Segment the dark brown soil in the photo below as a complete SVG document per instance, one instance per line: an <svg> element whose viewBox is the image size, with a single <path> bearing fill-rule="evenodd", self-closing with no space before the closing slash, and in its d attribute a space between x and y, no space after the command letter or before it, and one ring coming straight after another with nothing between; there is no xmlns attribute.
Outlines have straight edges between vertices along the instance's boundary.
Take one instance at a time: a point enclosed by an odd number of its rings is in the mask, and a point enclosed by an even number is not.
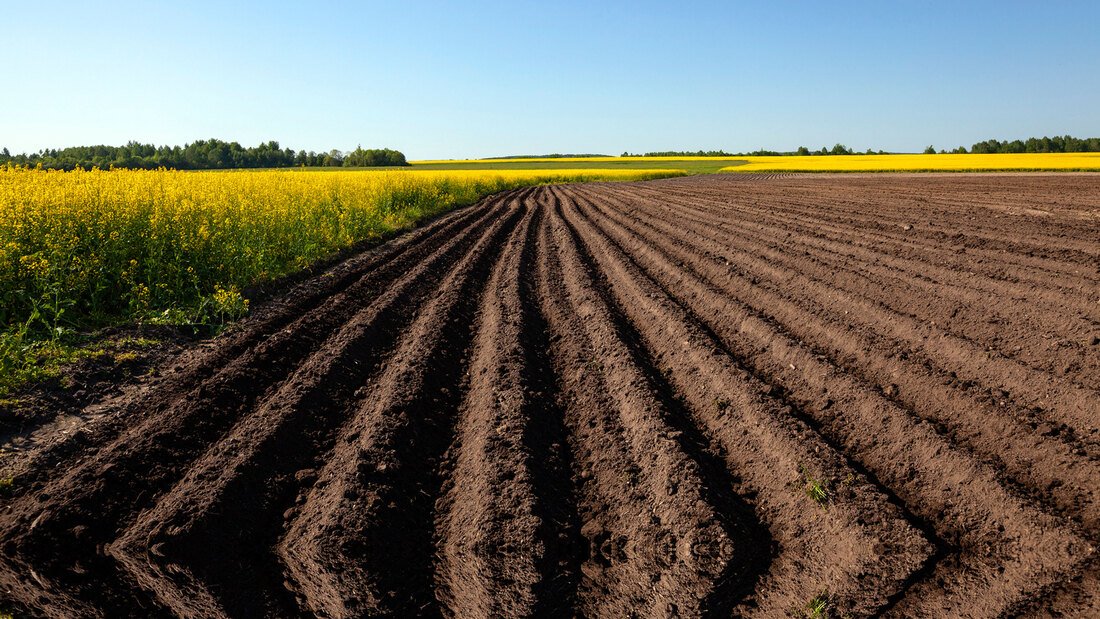
<svg viewBox="0 0 1100 619"><path fill-rule="evenodd" d="M65 429L5 458L12 480L0 500L0 610L45 617L496 616L804 616L811 600L827 603L830 616L1100 616L1100 268L1100 177L1085 175L796 175L767 177L708 176L639 183L542 187L501 194L338 264L265 304L237 329L159 362L157 373L110 396L56 404Z"/></svg>

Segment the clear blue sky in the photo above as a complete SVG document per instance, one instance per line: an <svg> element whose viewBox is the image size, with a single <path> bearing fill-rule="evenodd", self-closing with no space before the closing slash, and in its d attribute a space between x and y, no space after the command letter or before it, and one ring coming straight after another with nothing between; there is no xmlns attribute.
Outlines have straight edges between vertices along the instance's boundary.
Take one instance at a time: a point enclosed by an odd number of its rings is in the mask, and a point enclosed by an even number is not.
<svg viewBox="0 0 1100 619"><path fill-rule="evenodd" d="M0 15L0 102L0 144L18 152L80 144L142 142L177 144L211 136L252 145L272 138L298 150L386 146L402 150L411 158L461 158L522 153L643 151L673 149L788 149L844 143L852 147L906 151L971 144L981 139L1067 134L1100 136L1100 3L1096 1L952 2L479 2L126 2L8 2Z"/></svg>

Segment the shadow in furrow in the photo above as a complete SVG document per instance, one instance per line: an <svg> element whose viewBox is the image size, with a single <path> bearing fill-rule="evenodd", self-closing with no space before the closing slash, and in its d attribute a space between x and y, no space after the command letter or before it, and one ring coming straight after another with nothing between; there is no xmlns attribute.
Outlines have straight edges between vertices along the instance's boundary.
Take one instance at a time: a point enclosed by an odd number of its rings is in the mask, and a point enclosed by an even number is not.
<svg viewBox="0 0 1100 619"><path fill-rule="evenodd" d="M541 526L540 536L547 546L538 569L544 576L535 592L536 601L533 616L562 616L574 613L586 541L581 534L581 521L577 506L577 490L572 481L574 468L568 444L563 412L554 397L562 390L550 357L550 330L537 302L537 272L535 250L537 234L546 216L546 208L539 204L534 223L528 228L520 259L521 276L519 281L522 318L521 342L524 358L524 380L531 393L525 414L528 423L523 440L532 455L529 463Z"/></svg>
<svg viewBox="0 0 1100 619"><path fill-rule="evenodd" d="M676 439L680 449L698 464L700 473L707 482L700 485L705 498L714 508L724 529L738 550L727 564L703 604L704 616L729 616L738 605L748 600L760 579L767 571L778 552L778 547L767 528L761 523L751 505L733 490L739 485L737 479L726 467L718 450L692 422L692 415L674 389L654 363L652 355L643 345L641 336L609 292L606 278L596 265L588 248L571 222L557 213L570 235L585 269L597 286L598 293L609 310L615 331L628 350L632 361L642 372L663 408L663 421L682 434Z"/></svg>

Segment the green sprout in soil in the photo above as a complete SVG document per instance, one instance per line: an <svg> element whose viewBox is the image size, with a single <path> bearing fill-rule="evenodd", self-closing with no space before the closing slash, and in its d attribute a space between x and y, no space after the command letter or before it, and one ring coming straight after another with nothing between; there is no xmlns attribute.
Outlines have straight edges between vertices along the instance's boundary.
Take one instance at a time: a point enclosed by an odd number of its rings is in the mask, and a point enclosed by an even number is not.
<svg viewBox="0 0 1100 619"><path fill-rule="evenodd" d="M814 477L804 465L801 470L804 480L804 490L807 496L816 503L826 509L830 499L831 493L828 481Z"/></svg>
<svg viewBox="0 0 1100 619"><path fill-rule="evenodd" d="M829 598L828 592L823 592L810 600L804 608L802 615L805 619L827 619L830 615L829 611L831 606Z"/></svg>

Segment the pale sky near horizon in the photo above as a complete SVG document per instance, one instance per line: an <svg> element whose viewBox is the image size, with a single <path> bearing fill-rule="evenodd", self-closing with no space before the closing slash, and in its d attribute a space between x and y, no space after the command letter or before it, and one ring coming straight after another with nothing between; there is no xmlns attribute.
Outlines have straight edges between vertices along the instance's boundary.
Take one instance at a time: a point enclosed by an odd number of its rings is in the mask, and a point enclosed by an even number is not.
<svg viewBox="0 0 1100 619"><path fill-rule="evenodd" d="M0 146L19 153L75 145L144 142L175 145L211 136L250 145L273 139L296 150L352 149L356 146L399 148L412 160L558 152L614 154L660 150L818 148L840 142L859 150L919 151L929 144L946 149L988 138L1008 139L1047 135L1100 136L1100 1L1031 2L482 2L463 2L108 2L8 3L0 19L4 56L0 64Z"/></svg>

